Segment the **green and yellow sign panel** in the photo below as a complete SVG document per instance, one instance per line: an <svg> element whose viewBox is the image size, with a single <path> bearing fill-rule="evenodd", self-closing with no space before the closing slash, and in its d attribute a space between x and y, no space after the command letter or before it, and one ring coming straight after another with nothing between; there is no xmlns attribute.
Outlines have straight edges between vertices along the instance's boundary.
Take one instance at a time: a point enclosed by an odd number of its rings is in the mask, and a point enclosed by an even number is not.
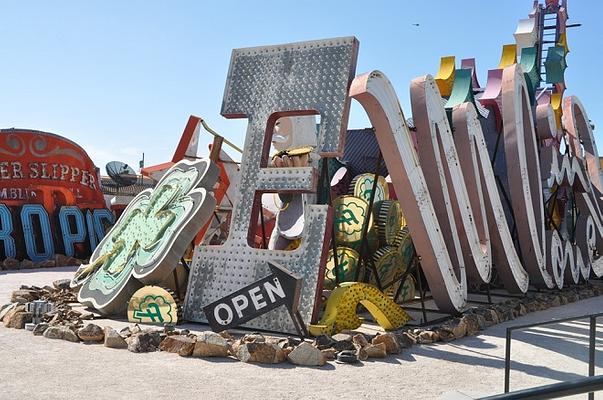
<svg viewBox="0 0 603 400"><path fill-rule="evenodd" d="M400 228L400 206L398 201L392 200L384 200L374 203L373 210L376 220L376 226L379 240L382 245L393 245Z"/></svg>
<svg viewBox="0 0 603 400"><path fill-rule="evenodd" d="M359 255L357 251L353 249L341 246L337 248L337 261L338 265L337 272L338 282L340 283L354 281L357 267L358 267ZM332 289L335 287L337 280L336 281L335 261L333 255L333 250L331 249L328 253L328 257L325 272L324 289Z"/></svg>
<svg viewBox="0 0 603 400"><path fill-rule="evenodd" d="M367 173L368 174L362 174L354 177L350 185L349 193L364 200L369 204L374 183L375 175ZM381 201L389 199L389 191L387 183L383 177L379 176L377 182L376 190L373 202L375 203Z"/></svg>
<svg viewBox="0 0 603 400"><path fill-rule="evenodd" d="M368 211L368 203L364 200L360 198L352 196L340 196L333 200L335 234L336 240L340 243L355 243L361 240L363 228L366 218L370 218L370 214ZM369 227L371 222L369 219Z"/></svg>
<svg viewBox="0 0 603 400"><path fill-rule="evenodd" d="M173 295L167 290L158 286L145 286L134 293L129 302L127 312L129 322L138 323L164 325L174 325L178 323L180 310L180 306Z"/></svg>

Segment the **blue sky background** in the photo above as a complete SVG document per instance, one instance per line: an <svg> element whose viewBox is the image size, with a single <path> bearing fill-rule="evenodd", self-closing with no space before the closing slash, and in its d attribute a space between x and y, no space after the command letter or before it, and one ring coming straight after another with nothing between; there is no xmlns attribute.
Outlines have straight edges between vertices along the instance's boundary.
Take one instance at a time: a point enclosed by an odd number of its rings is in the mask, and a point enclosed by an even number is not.
<svg viewBox="0 0 603 400"><path fill-rule="evenodd" d="M479 0L455 1L323 1L302 2L270 1L163 2L155 1L0 1L0 128L16 127L44 130L65 136L81 144L103 171L105 162L116 159L136 165L144 150L147 165L169 161L190 113L201 116L216 130L234 142L243 144L246 120L226 120L219 114L231 50L235 48L352 35L361 40L357 74L377 68L387 74L396 89L406 116L410 118L409 83L416 76L437 73L440 56L457 55L457 67L463 57L476 57L480 83L486 83L487 70L497 66L502 45L514 42L513 33L520 18L526 18L532 6L532 0L489 1ZM567 93L579 96L599 130L603 131L602 88L603 1L569 1L569 23L583 23L583 27L570 29L568 36L570 51L566 75ZM353 104L349 128L368 127L368 120L358 104ZM597 134L599 148L603 148L601 137Z"/></svg>

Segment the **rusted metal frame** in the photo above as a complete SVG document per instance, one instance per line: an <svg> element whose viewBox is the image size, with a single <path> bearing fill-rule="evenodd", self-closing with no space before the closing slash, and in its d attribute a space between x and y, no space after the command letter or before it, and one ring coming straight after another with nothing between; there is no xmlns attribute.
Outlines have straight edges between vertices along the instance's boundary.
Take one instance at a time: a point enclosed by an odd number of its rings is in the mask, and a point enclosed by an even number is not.
<svg viewBox="0 0 603 400"><path fill-rule="evenodd" d="M513 226L511 230L511 237L514 243L520 260L523 262L523 256L518 242L518 238L516 226L517 225L515 216L513 208L507 193L503 184L501 180L494 167L498 154L498 150L501 140L503 133L502 128L497 134L497 138L493 155L491 161L493 171L496 182L499 188L499 191L502 195L507 207L510 211L513 223Z"/></svg>
<svg viewBox="0 0 603 400"><path fill-rule="evenodd" d="M173 269L174 287L175 285L176 296L177 296L179 300L183 300L183 298L181 295L180 287L178 279L177 271L177 267ZM181 262L184 264L182 265L187 265L183 257L181 260Z"/></svg>
<svg viewBox="0 0 603 400"><path fill-rule="evenodd" d="M320 189L327 190L327 201L329 206L332 207L332 203L331 184L329 177L328 170L328 157L323 157L322 160L321 177L319 185ZM333 219L333 226L331 230L331 245L333 254L333 258L335 275L335 284L339 286L339 266L338 259L336 238L335 231L335 219Z"/></svg>
<svg viewBox="0 0 603 400"><path fill-rule="evenodd" d="M425 303L425 293L423 290L422 279L421 266L419 262L416 270L417 276L417 282L419 289L420 296L421 302L421 308L423 319L423 323L425 324L427 323L427 319Z"/></svg>
<svg viewBox="0 0 603 400"><path fill-rule="evenodd" d="M576 236L577 222L579 215L580 217L580 212L577 207L575 198L575 194L573 190L569 192L572 200L572 213L573 223L571 229L571 240L574 245L576 244Z"/></svg>
<svg viewBox="0 0 603 400"><path fill-rule="evenodd" d="M545 208L545 222L553 226L553 227L559 234L561 237L561 232L560 228L554 221L552 217L553 212L557 202L557 197L559 186L557 186L553 192L550 197L546 200L544 204ZM551 208L549 208L549 205L552 200L552 204L553 203Z"/></svg>
<svg viewBox="0 0 603 400"><path fill-rule="evenodd" d="M268 246L266 240L266 234L265 223L264 218L263 207L260 203L259 211L260 215L261 226L262 238L262 245L264 249L268 249Z"/></svg>
<svg viewBox="0 0 603 400"><path fill-rule="evenodd" d="M486 285L487 296L487 300L488 304L492 304L492 300L490 290L490 283L489 281Z"/></svg>
<svg viewBox="0 0 603 400"><path fill-rule="evenodd" d="M290 310L288 310L290 316L298 335L301 339L301 340L305 340L305 338L309 336L307 329L299 311L296 311L295 313Z"/></svg>
<svg viewBox="0 0 603 400"><path fill-rule="evenodd" d="M399 281L403 282L398 288L395 293L392 300L396 303L403 287L403 284L409 275L410 275L415 271L419 264L418 259L415 251L412 259L411 264L403 274L397 279L395 279L390 283L384 286L384 290L385 289Z"/></svg>
<svg viewBox="0 0 603 400"><path fill-rule="evenodd" d="M380 148L379 150L374 175L374 180L367 211L367 218L364 220L362 233L360 251L360 265L364 271L363 281L367 282L366 264L368 264L373 273L379 290L384 290L376 267L373 258L366 254L366 250L369 250L367 236L370 222L372 218L372 209L374 204L374 200L376 192L379 175L379 170L382 163L382 154ZM358 281L360 272L360 268L357 268L355 280Z"/></svg>
<svg viewBox="0 0 603 400"><path fill-rule="evenodd" d="M503 198L506 204L510 211L513 222L513 227L511 231L511 236L516 247L516 250L520 259L523 263L523 257L521 249L518 242L518 238L517 231L516 227L517 225L514 212L509 198L501 181L499 176L495 174L495 178L498 185Z"/></svg>

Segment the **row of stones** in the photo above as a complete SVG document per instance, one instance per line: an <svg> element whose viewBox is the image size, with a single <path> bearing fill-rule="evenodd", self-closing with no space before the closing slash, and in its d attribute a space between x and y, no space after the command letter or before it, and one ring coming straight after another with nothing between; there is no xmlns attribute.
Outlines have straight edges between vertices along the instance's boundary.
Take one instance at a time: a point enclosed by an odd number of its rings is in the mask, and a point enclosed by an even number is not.
<svg viewBox="0 0 603 400"><path fill-rule="evenodd" d="M531 312L540 311L596 296L603 295L603 286L587 284L568 288L557 291L531 293L523 297L510 299L504 302L490 305L470 308L460 317L451 319L439 325L426 328L406 330L403 334L413 343L428 344L440 341L451 341L467 335L473 335L482 330L496 324L512 320Z"/></svg>
<svg viewBox="0 0 603 400"><path fill-rule="evenodd" d="M11 257L4 259L4 261L0 262L0 270L12 270L27 269L48 268L68 266L78 266L86 262L86 260L81 260L77 258L60 254L56 254L53 258L46 260L35 262L28 259L25 259L21 261Z"/></svg>
<svg viewBox="0 0 603 400"><path fill-rule="evenodd" d="M103 328L90 322L78 330L68 325L53 325L43 322L36 325L33 330L33 335L73 342L82 342L87 344L100 343L109 348L126 349L135 353L143 353L161 351L177 354L184 357L233 357L241 361L251 363L274 364L287 361L299 366L322 366L329 360L334 360L338 353L347 354L348 358L342 361L346 362L375 358L384 358L389 353L400 353L400 347L394 335L390 334L377 335L370 344L363 334L350 335L340 334L325 341L320 337L312 343L292 338L283 338L267 337L256 333L246 335L237 340L227 332L218 333L207 331L195 335L187 330L178 331L170 328L152 328L142 329L137 325L125 328L120 331L107 326Z"/></svg>
<svg viewBox="0 0 603 400"><path fill-rule="evenodd" d="M502 303L468 309L462 317L449 320L441 325L381 334L371 337L352 332L342 333L332 336L319 336L312 342L289 338L266 337L260 334L248 334L237 340L226 332L219 334L212 332L191 333L187 330L178 331L168 327L163 328L141 329L138 325L118 331L109 327L102 328L97 325L89 323L84 326L83 320L93 317L74 310L64 302L70 299L65 281L55 281L52 288L23 287L13 293L13 300L35 299L35 293L51 292L47 297L57 299L58 308L44 316L45 321L35 326L33 330L34 335L42 335L50 339L61 339L74 342L101 343L110 348L122 348L137 353L161 350L185 357L233 357L244 362L273 364L288 361L297 365L320 366L331 360L352 363L372 358L384 358L389 354L398 354L403 349L416 343L423 344L452 340L471 335L494 324L510 320L530 312L537 311L603 294L603 286L585 286L572 288L557 292L545 292L532 294L523 298L512 299ZM25 311L25 306L16 302L10 307L4 307L0 312L0 319L6 327L21 328L32 318Z"/></svg>

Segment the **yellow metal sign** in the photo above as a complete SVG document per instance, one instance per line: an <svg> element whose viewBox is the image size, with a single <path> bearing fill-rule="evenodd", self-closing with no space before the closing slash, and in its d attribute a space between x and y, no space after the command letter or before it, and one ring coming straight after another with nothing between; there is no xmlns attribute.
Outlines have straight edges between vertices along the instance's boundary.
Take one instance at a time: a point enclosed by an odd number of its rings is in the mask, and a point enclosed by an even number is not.
<svg viewBox="0 0 603 400"><path fill-rule="evenodd" d="M392 246L386 246L381 248L374 253L373 258L376 268L379 274L379 278L382 285L388 284L403 274L406 268L401 262L401 258L398 249ZM376 280L373 276L372 281L376 283Z"/></svg>
<svg viewBox="0 0 603 400"><path fill-rule="evenodd" d="M366 219L369 215L367 202L360 198L352 196L340 196L333 200L334 214L335 235L338 242L345 243L354 243L361 240L363 227ZM370 227L371 221L368 222Z"/></svg>
<svg viewBox="0 0 603 400"><path fill-rule="evenodd" d="M170 291L158 286L145 286L134 293L129 302L128 307L128 321L134 323L140 323L164 325L168 324L170 325L177 324L181 310L180 305Z"/></svg>
<svg viewBox="0 0 603 400"><path fill-rule="evenodd" d="M325 335L331 335L344 330L352 330L357 328L363 323L356 313L358 304L362 304L371 314L379 325L387 330L397 329L412 318L398 305L382 292L370 285L362 283L351 282L342 284L332 292L327 303L325 312L319 323L309 327L310 334L314 336Z"/></svg>
<svg viewBox="0 0 603 400"><path fill-rule="evenodd" d="M353 178L350 185L350 194L363 199L368 203L370 199L374 182L375 175L367 173L359 175ZM387 183L383 177L379 176L377 181L377 185L373 203L389 199L389 189Z"/></svg>
<svg viewBox="0 0 603 400"><path fill-rule="evenodd" d="M337 247L337 253L338 273L339 283L349 282L354 280L359 258L358 253L353 249L345 247ZM325 276L324 287L326 289L332 289L336 286L335 263L333 255L333 249L329 250Z"/></svg>
<svg viewBox="0 0 603 400"><path fill-rule="evenodd" d="M380 241L382 245L393 245L400 228L400 206L398 201L392 200L386 200L375 203L373 211L376 217L376 226Z"/></svg>

